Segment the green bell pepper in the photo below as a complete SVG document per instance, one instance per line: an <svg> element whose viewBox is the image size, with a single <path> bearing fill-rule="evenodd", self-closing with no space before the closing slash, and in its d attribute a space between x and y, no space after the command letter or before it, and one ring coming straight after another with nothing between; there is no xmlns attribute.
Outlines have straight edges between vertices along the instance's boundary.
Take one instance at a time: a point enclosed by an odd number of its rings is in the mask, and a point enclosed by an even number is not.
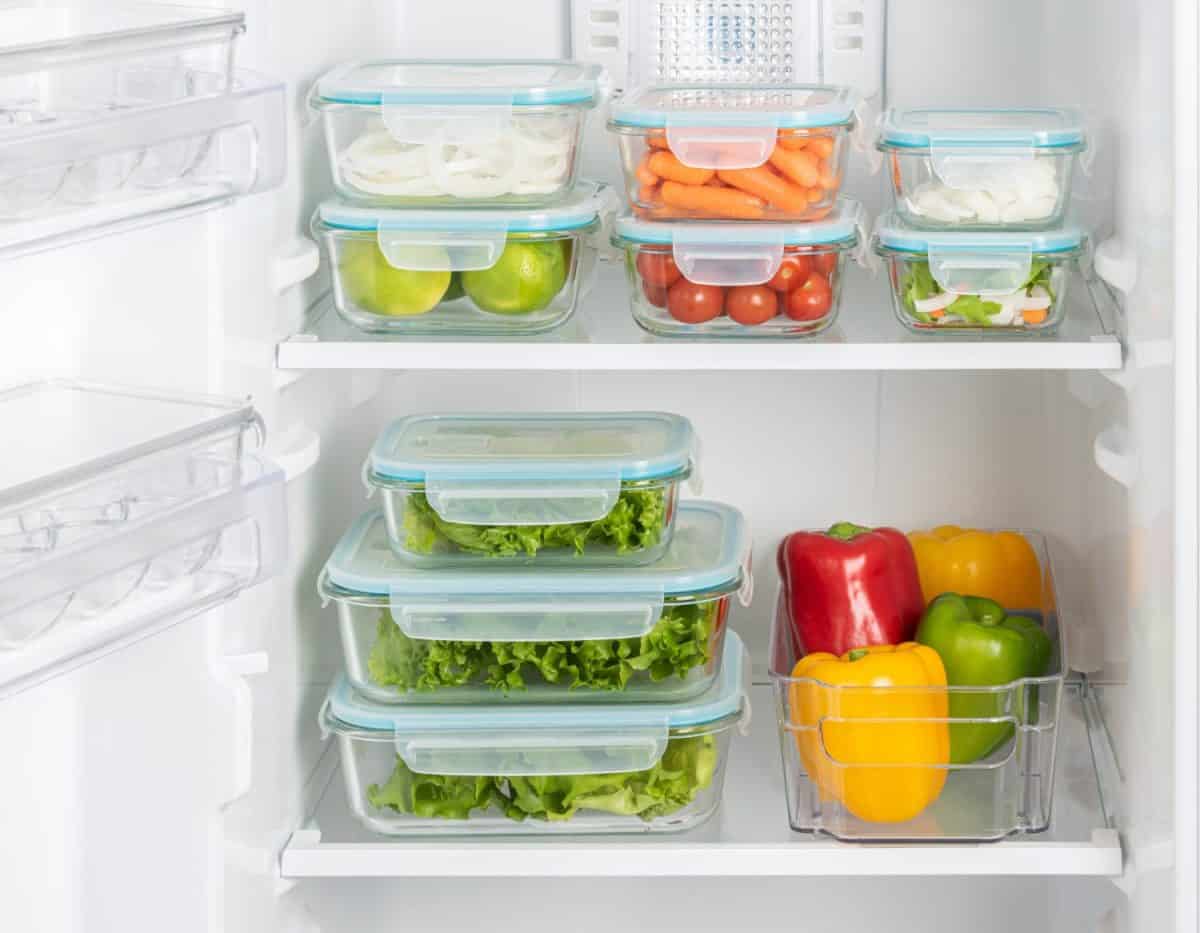
<svg viewBox="0 0 1200 933"><path fill-rule="evenodd" d="M934 649L944 662L949 686L1001 686L1026 677L1042 676L1049 666L1052 652L1051 640L1038 621L1024 616L1009 616L998 602L985 598L945 593L934 598L923 615L916 634L917 641ZM951 723L950 728L950 760L952 764L967 764L984 758L1011 737L1014 731L1012 723ZM1006 715L1008 693L956 693L951 691L948 707L950 718L996 718ZM1017 696L1018 708L1023 707L1025 690Z"/></svg>

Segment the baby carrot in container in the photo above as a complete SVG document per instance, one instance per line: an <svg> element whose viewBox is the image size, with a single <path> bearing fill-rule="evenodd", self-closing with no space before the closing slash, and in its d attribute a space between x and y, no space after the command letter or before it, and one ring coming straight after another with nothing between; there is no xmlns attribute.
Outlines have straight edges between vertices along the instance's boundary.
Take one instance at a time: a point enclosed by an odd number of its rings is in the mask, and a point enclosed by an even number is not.
<svg viewBox="0 0 1200 933"><path fill-rule="evenodd" d="M679 219L807 221L829 216L841 186L850 130L854 127L857 96L846 87L796 84L767 89L748 85L704 87L666 85L630 91L614 104L609 127L618 137L629 199L638 216L656 219ZM650 184L650 174L663 184Z"/></svg>

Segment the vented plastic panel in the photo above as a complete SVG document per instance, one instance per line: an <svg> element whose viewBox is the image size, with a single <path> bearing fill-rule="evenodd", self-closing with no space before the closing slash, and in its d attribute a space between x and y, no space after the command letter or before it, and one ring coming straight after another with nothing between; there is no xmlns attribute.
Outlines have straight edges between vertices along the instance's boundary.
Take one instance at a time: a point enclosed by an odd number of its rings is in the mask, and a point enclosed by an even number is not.
<svg viewBox="0 0 1200 933"><path fill-rule="evenodd" d="M870 98L882 90L884 0L572 0L573 54L577 59L606 66L617 89L657 83L750 83L769 84L803 82L848 84Z"/></svg>

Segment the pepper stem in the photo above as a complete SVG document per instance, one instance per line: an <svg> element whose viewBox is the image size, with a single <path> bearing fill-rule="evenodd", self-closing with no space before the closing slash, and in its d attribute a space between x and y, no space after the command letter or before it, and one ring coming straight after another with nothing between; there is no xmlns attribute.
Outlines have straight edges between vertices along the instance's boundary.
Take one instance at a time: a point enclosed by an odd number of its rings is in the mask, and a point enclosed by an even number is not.
<svg viewBox="0 0 1200 933"><path fill-rule="evenodd" d="M851 650L847 654L847 660L851 662L859 660L870 653L868 649L864 648L859 648Z"/></svg>
<svg viewBox="0 0 1200 933"><path fill-rule="evenodd" d="M829 536L842 541L848 541L857 536L872 531L870 527L860 525L850 522L838 522L831 526L826 533Z"/></svg>

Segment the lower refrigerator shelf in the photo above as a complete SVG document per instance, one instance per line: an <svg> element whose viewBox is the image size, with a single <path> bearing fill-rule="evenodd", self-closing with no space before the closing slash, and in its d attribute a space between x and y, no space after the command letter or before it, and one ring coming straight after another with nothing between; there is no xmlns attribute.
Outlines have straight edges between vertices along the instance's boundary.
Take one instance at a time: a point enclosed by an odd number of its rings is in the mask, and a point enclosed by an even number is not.
<svg viewBox="0 0 1200 933"><path fill-rule="evenodd" d="M1048 832L981 844L861 845L792 832L788 825L771 687L756 685L750 695L757 714L748 736L734 738L722 806L708 823L686 833L638 836L442 838L388 839L371 834L357 823L347 806L334 750L330 748L316 778L322 789L309 824L292 834L281 855L281 872L287 878L350 877L628 877L651 876L1002 876L1035 875L1115 877L1122 873L1122 850L1109 805L1116 778L1114 763L1096 699L1097 688L1075 682L1063 697L1053 822Z"/></svg>

